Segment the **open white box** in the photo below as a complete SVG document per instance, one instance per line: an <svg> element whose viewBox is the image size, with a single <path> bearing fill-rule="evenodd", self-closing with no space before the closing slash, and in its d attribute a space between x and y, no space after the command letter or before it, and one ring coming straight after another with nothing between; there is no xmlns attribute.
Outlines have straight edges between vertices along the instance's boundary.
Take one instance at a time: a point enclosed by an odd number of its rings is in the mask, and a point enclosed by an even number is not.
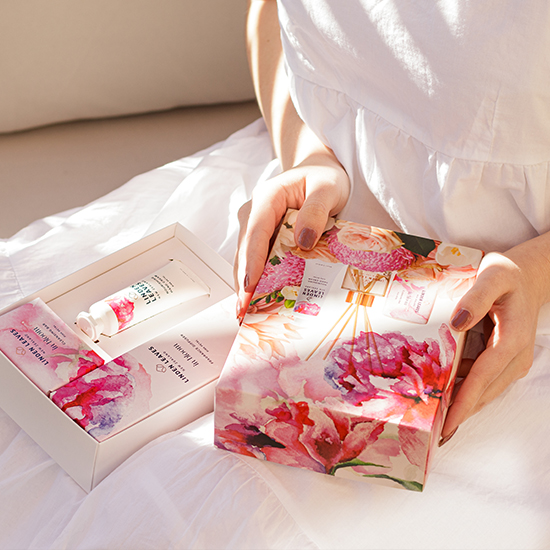
<svg viewBox="0 0 550 550"><path fill-rule="evenodd" d="M223 329L215 334L216 349L214 354L221 369L238 329L238 324L234 317L234 294L232 286L232 268L228 263L180 224L174 224L76 272L1 311L0 315L31 300L39 297L85 341L107 360L115 358L217 303ZM134 452L158 436L181 427L213 410L215 380L208 382L200 388L115 435L100 443L72 420L43 393L8 359L0 352L0 405L84 490L89 491ZM93 303L150 274L173 258L179 259L191 268L211 289L211 293L170 309L123 331L112 337L103 337L94 344L75 324L76 315Z"/></svg>

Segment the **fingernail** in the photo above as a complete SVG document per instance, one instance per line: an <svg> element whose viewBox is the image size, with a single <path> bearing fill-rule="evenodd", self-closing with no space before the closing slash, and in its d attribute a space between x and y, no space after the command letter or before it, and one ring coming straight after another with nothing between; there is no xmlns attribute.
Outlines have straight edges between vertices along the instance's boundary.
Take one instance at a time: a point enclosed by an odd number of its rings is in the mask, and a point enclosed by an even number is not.
<svg viewBox="0 0 550 550"><path fill-rule="evenodd" d="M472 318L472 314L468 310L464 309L460 309L451 320L451 324L455 330L460 330L464 328L470 322Z"/></svg>
<svg viewBox="0 0 550 550"><path fill-rule="evenodd" d="M236 305L236 317L239 321L242 315L242 303L240 298L237 298Z"/></svg>
<svg viewBox="0 0 550 550"><path fill-rule="evenodd" d="M446 436L441 438L438 444L439 447L441 447L449 441L455 434L458 429L458 427Z"/></svg>
<svg viewBox="0 0 550 550"><path fill-rule="evenodd" d="M302 248L308 250L312 249L315 243L317 235L315 231L310 228L304 228L300 233L297 240L298 245Z"/></svg>

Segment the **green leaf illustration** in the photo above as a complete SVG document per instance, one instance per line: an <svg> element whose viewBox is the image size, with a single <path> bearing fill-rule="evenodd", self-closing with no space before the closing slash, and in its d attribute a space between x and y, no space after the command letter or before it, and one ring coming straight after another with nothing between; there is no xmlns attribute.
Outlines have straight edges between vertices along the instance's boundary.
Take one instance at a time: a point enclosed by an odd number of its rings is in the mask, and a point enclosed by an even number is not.
<svg viewBox="0 0 550 550"><path fill-rule="evenodd" d="M420 482L409 481L387 475L388 474L367 474L363 477L377 478L390 480L399 484L405 488L412 491L420 492L423 490L423 486Z"/></svg>
<svg viewBox="0 0 550 550"><path fill-rule="evenodd" d="M383 468L387 468L389 467L373 463L365 462L358 459L354 459L349 461L336 464L330 471L328 475L335 475L335 473L338 469L346 467L361 466L366 466Z"/></svg>
<svg viewBox="0 0 550 550"><path fill-rule="evenodd" d="M419 255L426 257L436 248L436 244L434 240L416 236L398 232L394 233L403 241L404 247L413 253Z"/></svg>

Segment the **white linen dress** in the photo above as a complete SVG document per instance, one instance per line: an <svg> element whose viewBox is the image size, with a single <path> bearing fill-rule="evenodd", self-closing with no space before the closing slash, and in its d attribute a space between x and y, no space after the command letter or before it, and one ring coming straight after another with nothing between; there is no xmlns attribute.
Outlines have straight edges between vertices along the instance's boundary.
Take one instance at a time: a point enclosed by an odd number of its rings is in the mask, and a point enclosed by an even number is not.
<svg viewBox="0 0 550 550"><path fill-rule="evenodd" d="M353 180L355 197L347 211L354 217L360 217L362 187L367 186L404 231L490 250L503 250L550 229L550 183L548 170L550 155L550 5L544 2L435 0L426 1L322 0L279 0L279 9L283 42L293 97L301 116L325 143L331 146Z"/></svg>

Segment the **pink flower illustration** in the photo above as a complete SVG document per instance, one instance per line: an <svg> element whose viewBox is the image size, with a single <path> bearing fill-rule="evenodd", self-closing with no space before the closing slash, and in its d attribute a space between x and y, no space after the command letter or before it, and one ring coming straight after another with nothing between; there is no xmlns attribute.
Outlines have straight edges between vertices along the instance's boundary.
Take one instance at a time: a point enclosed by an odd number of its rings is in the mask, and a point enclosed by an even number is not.
<svg viewBox="0 0 550 550"><path fill-rule="evenodd" d="M119 295L105 301L109 304L109 305L115 314L118 320L119 330L125 329L132 320L134 316L134 303L124 295Z"/></svg>
<svg viewBox="0 0 550 550"><path fill-rule="evenodd" d="M272 408L266 406L265 415L258 425L258 415L252 421L236 413L230 415L237 421L217 430L216 437L217 445L230 450L251 456L261 457L284 464L306 468L322 473L334 475L338 469L345 467L362 468L362 475L382 472L386 474L391 471L391 458L399 454L399 443L394 440L379 440L385 426L385 421L374 421L344 414L305 400L297 401L288 399L275 401Z"/></svg>
<svg viewBox="0 0 550 550"><path fill-rule="evenodd" d="M338 241L342 244L353 250L362 251L371 251L385 253L389 253L401 247L403 244L400 238L392 231L370 226L342 220L336 221L336 229L338 233Z"/></svg>
<svg viewBox="0 0 550 550"><path fill-rule="evenodd" d="M67 348L58 348L53 355L49 356L49 367L56 372L60 379L70 381L87 373L104 364L104 360L94 351L88 348L84 344L80 344L79 349Z"/></svg>
<svg viewBox="0 0 550 550"><path fill-rule="evenodd" d="M103 359L80 340L76 334L52 311L47 308L42 302L29 302L0 317L0 346L6 354L45 393L96 368L104 363ZM62 340L53 340L48 332L56 327L63 336ZM14 337L13 331L28 344L22 347L23 353L17 351L19 339ZM26 353L26 349L37 349L43 361L37 362L35 355Z"/></svg>
<svg viewBox="0 0 550 550"><path fill-rule="evenodd" d="M272 257L267 263L256 289L255 296L269 294L275 291L280 290L286 286L300 286L303 277L305 266L305 260L296 256L287 251L284 256L280 258L277 256Z"/></svg>
<svg viewBox="0 0 550 550"><path fill-rule="evenodd" d="M269 359L273 356L285 356L285 345L292 340L300 338L300 335L296 328L292 318L284 315L259 313L257 314L248 314L245 318L236 341L238 346L244 354L253 357L261 352L263 356Z"/></svg>
<svg viewBox="0 0 550 550"><path fill-rule="evenodd" d="M435 240L436 245L435 249L431 251L427 257L417 256L416 260L406 269L401 271L400 276L410 280L419 279L424 280L437 281L438 293L446 293L450 299L458 299L468 291L474 284L477 273L477 267L479 262L475 262L473 266L469 264L465 265L442 264L437 261L441 244ZM479 256L483 255L482 251L477 251Z"/></svg>
<svg viewBox="0 0 550 550"><path fill-rule="evenodd" d="M321 309L319 305L314 303L310 303L303 301L296 303L294 310L297 313L314 316L318 315Z"/></svg>
<svg viewBox="0 0 550 550"><path fill-rule="evenodd" d="M414 254L401 246L385 250L379 243L372 248L382 249L380 251L373 250L368 247L372 246L371 241L367 238L358 240L364 242L365 248L357 246L352 247L345 243L354 242L350 233L350 228L346 228L345 233L341 236L342 230L336 226L326 234L326 239L330 250L339 261L344 264L353 266L366 271L378 273L403 269L411 265L415 258Z"/></svg>
<svg viewBox="0 0 550 550"><path fill-rule="evenodd" d="M420 467L426 464L430 434L441 428L441 400L444 396L456 349L456 344L447 325L443 324L440 329L440 342L433 339L418 343L414 338L397 333L389 333L382 335L361 333L351 355L351 342L346 342L332 353L330 358L333 362L326 369L326 376L335 386L340 388L344 399L355 405L361 405L366 414L370 413L376 418L388 418L401 416L398 427L399 441L403 452L412 465Z"/></svg>
<svg viewBox="0 0 550 550"><path fill-rule="evenodd" d="M390 404L388 414L393 414L403 406L408 407L421 402L428 404L430 398L440 398L447 382L456 349L456 344L447 325L443 324L440 329L441 343L434 339L418 342L413 337L396 332L380 334L372 332L361 332L356 339L344 342L332 351L324 373L327 379L340 389L345 400L357 405L369 399L386 397L392 393L398 397L398 403L403 397L407 400L400 405ZM376 379L387 379L390 383L389 388L392 392L380 391Z"/></svg>
<svg viewBox="0 0 550 550"><path fill-rule="evenodd" d="M52 394L52 400L57 405L95 438L101 442L114 432L117 427L122 424L127 425L149 411L148 404L152 396L150 386L151 382L149 374L144 370L143 366L130 355L126 354L63 386Z"/></svg>

